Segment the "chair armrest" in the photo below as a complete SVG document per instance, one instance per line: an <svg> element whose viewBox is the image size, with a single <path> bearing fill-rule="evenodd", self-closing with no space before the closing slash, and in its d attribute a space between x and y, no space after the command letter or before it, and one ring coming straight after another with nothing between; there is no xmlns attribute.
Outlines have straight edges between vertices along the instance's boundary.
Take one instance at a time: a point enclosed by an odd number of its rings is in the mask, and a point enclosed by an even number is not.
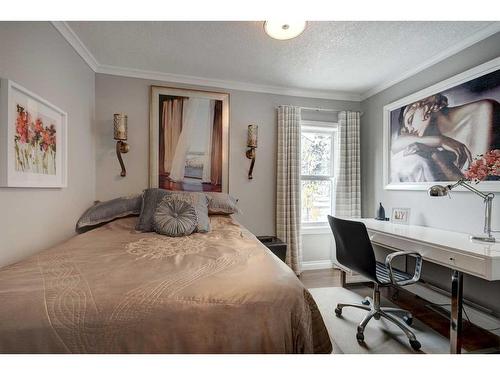
<svg viewBox="0 0 500 375"><path fill-rule="evenodd" d="M389 274L391 282L396 285L401 286L412 284L417 282L420 278L421 271L423 262L422 257L418 252L414 251L399 251L391 253L386 257L385 262L386 267L389 269ZM412 279L407 280L399 282L396 281L393 274L392 262L394 258L395 258L400 256L411 256L416 259L415 270Z"/></svg>

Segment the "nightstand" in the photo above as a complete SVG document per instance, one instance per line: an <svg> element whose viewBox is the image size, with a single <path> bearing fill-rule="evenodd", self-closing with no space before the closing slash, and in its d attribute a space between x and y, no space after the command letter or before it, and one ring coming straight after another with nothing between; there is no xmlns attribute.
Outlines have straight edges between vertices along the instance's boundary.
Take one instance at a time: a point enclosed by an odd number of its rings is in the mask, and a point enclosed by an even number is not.
<svg viewBox="0 0 500 375"><path fill-rule="evenodd" d="M287 245L278 238L273 236L257 236L257 237L261 243L262 243L284 262L285 262L286 259Z"/></svg>

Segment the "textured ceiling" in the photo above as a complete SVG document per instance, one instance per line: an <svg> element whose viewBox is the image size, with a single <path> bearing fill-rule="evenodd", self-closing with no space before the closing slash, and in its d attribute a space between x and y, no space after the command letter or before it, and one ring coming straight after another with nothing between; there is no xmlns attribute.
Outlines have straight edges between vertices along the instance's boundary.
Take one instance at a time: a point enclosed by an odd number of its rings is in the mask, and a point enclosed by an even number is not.
<svg viewBox="0 0 500 375"><path fill-rule="evenodd" d="M273 40L263 32L263 22L68 22L71 27L100 64L175 74L249 83L317 90L330 90L361 94L416 67L488 26L492 22L309 22L305 31L297 38L286 41Z"/></svg>

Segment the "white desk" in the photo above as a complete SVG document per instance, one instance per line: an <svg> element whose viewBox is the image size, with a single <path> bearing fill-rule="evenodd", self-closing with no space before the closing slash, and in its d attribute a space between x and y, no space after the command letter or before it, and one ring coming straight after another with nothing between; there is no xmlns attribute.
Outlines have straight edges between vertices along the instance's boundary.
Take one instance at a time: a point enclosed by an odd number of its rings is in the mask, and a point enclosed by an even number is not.
<svg viewBox="0 0 500 375"><path fill-rule="evenodd" d="M413 250L419 252L425 260L444 266L453 270L451 284L452 298L451 296L450 353L460 353L462 344L462 314L463 292L463 273L473 275L491 281L500 279L500 242L494 243L488 243L469 240L469 234L413 225L393 224L389 222L372 219L355 219L364 223L371 239L372 243L393 250Z"/></svg>

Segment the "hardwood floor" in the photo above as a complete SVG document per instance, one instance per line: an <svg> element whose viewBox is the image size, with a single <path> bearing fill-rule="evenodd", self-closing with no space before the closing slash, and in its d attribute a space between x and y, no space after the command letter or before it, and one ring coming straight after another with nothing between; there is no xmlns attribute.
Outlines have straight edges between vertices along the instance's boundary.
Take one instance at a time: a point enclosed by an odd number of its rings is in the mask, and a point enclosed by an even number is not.
<svg viewBox="0 0 500 375"><path fill-rule="evenodd" d="M397 289L393 287L381 288L381 294L395 304L404 309L408 310L418 319L445 337L449 339L450 325L448 315L448 311L437 306L430 308L431 304L426 300L418 296L403 289ZM500 349L500 337L495 334L476 325L468 321L464 315L463 320L463 348L469 352L477 352L498 353Z"/></svg>
<svg viewBox="0 0 500 375"><path fill-rule="evenodd" d="M392 302L398 306L411 312L413 316L445 337L449 339L449 321L446 311L440 311L428 308L430 303L426 300L418 296L403 289L397 289L393 287L381 288L381 294ZM464 317L463 330L464 337L463 342L463 348L469 352L480 352L498 353L500 349L500 337L489 331L468 322ZM322 270L317 270L303 271L299 278L307 288L342 287L341 271L337 269L326 269ZM349 289L349 284L345 287Z"/></svg>
<svg viewBox="0 0 500 375"><path fill-rule="evenodd" d="M299 278L306 287L307 288L336 287L341 287L341 271L337 269L327 269L304 271L302 272Z"/></svg>

